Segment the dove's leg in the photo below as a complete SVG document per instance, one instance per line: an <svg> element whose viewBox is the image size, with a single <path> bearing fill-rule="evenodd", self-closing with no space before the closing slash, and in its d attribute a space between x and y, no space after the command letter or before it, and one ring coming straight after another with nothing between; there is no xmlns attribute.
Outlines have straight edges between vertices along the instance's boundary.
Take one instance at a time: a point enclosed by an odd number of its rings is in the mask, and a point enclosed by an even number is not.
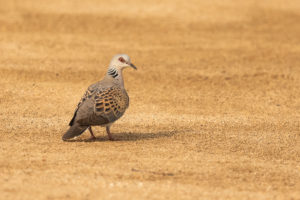
<svg viewBox="0 0 300 200"><path fill-rule="evenodd" d="M110 131L110 126L106 126L106 131L108 135L109 140L113 141L114 139L111 134Z"/></svg>
<svg viewBox="0 0 300 200"><path fill-rule="evenodd" d="M96 138L93 133L91 126L88 128L88 129L91 135L91 139L96 139Z"/></svg>

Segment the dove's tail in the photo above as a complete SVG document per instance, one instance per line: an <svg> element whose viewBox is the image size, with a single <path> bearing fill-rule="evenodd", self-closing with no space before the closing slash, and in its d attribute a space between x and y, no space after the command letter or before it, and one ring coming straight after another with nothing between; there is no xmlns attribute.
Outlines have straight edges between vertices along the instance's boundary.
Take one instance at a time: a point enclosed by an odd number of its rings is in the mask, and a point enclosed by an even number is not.
<svg viewBox="0 0 300 200"><path fill-rule="evenodd" d="M82 134L89 126L81 126L77 123L76 123L72 125L66 133L62 136L62 140L64 140L64 141L72 138L76 136L78 136Z"/></svg>

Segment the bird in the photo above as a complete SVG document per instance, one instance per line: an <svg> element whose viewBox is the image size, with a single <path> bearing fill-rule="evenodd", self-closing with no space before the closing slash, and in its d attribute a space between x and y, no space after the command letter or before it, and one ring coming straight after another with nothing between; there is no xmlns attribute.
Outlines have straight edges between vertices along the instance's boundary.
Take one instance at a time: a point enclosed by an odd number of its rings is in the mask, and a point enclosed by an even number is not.
<svg viewBox="0 0 300 200"><path fill-rule="evenodd" d="M88 129L91 135L91 139L96 139L96 138L92 130L92 126L99 126L106 127L106 130L109 140L114 140L113 136L111 135L110 128L113 123L121 117L123 116L126 110L129 106L129 97L124 87L124 82L122 73L123 69L128 68L128 67L137 70L137 67L131 63L130 58L127 54L116 54L111 60L106 74L102 80L90 85L86 91L78 104L73 116L69 124L69 128L62 137L63 142L80 135L87 129Z"/></svg>

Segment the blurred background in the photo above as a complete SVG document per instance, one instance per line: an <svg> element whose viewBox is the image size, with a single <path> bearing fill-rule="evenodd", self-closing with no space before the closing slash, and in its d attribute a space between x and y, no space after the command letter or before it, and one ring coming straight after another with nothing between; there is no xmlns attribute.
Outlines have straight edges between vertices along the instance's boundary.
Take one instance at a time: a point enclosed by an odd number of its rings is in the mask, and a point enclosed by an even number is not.
<svg viewBox="0 0 300 200"><path fill-rule="evenodd" d="M7 198L23 197L30 199L34 197L53 199L66 198L76 199L89 198L174 198L239 199L244 198L271 199L292 197L300 198L299 136L300 84L300 3L296 0L237 1L233 0L216 1L182 0L129 1L67 0L40 1L0 0L0 121L0 169L0 191ZM111 128L119 141L113 143L108 141L102 128L95 128L99 139L96 143L63 143L59 140L64 132L77 104L87 87L104 76L111 58L118 53L127 53L139 71L124 70L125 84L131 99L131 106L122 119ZM89 135L83 134L78 140L84 141Z"/></svg>

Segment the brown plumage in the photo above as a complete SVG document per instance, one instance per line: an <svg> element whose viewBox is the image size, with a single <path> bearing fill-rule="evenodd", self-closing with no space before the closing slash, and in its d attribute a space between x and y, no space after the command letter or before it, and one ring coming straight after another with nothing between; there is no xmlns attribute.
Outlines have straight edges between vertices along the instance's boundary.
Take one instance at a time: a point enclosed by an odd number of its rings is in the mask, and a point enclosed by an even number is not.
<svg viewBox="0 0 300 200"><path fill-rule="evenodd" d="M87 128L90 131L92 138L95 138L91 128L91 126L105 126L108 135L110 140L114 140L113 139L110 133L110 128L111 124L121 117L125 112L129 105L129 98L125 89L122 75L122 71L125 67L130 66L136 69L134 65L130 63L130 59L127 55L123 54L124 55L116 55L112 60L107 74L102 81L100 81L90 86L85 93L78 104L72 119L69 124L70 127L68 131L63 135L62 139L67 140L79 135L81 135Z"/></svg>

